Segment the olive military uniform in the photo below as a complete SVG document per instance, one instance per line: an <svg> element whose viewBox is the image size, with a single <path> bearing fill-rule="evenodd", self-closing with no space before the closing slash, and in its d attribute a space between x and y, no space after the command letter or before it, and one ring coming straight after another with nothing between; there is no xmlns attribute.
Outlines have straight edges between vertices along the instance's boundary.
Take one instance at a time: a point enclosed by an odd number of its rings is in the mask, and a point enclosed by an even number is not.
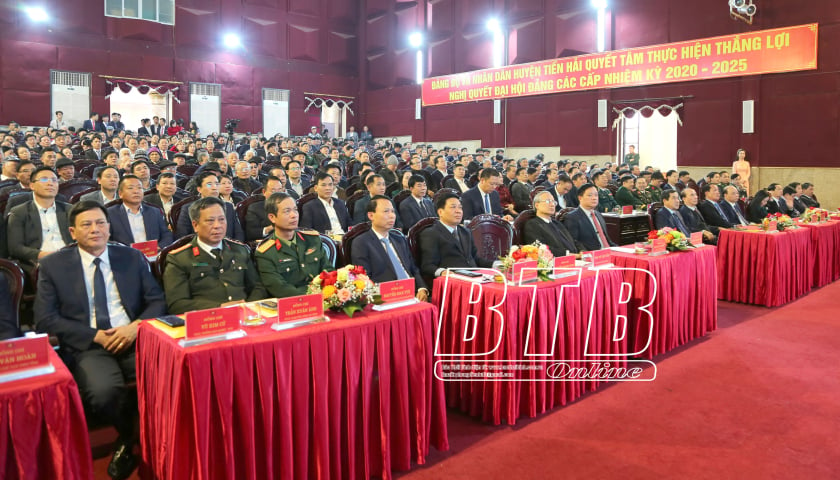
<svg viewBox="0 0 840 480"><path fill-rule="evenodd" d="M618 205L613 196L610 190L605 188L603 189L599 188L598 190L599 202L597 208L599 212L610 212L614 209L618 207Z"/></svg>
<svg viewBox="0 0 840 480"><path fill-rule="evenodd" d="M169 313L174 314L217 307L224 303L237 300L245 300L252 301L266 298L267 294L260 281L258 273L251 261L249 249L245 246L227 239L222 240L221 258L215 258L198 246L196 236L192 242L171 252L166 258L166 266L163 279Z"/></svg>
<svg viewBox="0 0 840 480"><path fill-rule="evenodd" d="M291 241L279 239L274 232L257 247L255 257L257 267L266 289L272 297L282 298L306 293L308 286L312 279L323 271L335 270L330 263L317 231L297 231Z"/></svg>

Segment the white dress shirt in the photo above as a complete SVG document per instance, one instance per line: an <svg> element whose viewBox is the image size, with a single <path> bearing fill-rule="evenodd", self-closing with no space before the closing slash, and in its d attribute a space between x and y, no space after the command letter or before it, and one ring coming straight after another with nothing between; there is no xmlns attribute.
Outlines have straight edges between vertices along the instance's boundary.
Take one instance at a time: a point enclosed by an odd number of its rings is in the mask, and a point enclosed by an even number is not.
<svg viewBox="0 0 840 480"><path fill-rule="evenodd" d="M42 233L42 242L40 250L46 252L54 252L65 246L61 233L58 221L55 203L48 208L41 206L33 195L33 202L39 214Z"/></svg>
<svg viewBox="0 0 840 480"><path fill-rule="evenodd" d="M331 225L331 229L334 234L343 234L344 232L339 219L335 210L332 199L328 202L324 200L319 197L319 200L324 206Z"/></svg>
<svg viewBox="0 0 840 480"><path fill-rule="evenodd" d="M210 255L211 257L216 258L216 257L212 252L213 249L222 249L222 242L216 245L210 245L205 243L198 238L196 238L198 246L204 251Z"/></svg>
<svg viewBox="0 0 840 480"><path fill-rule="evenodd" d="M145 226L142 213L143 209L142 204L138 209L137 214L133 213L128 206L124 205L133 237L134 243L138 243L147 241Z"/></svg>
<svg viewBox="0 0 840 480"><path fill-rule="evenodd" d="M93 289L95 267L94 262L95 258L100 258L101 262L99 267L105 282L105 292L107 299L110 322L112 327L117 327L127 325L132 321L128 316L122 304L110 265L108 250L107 248L99 257L95 257L89 253L79 248L80 255L83 269L85 286L88 296L90 316L90 326L96 330L97 326L94 298L94 287Z"/></svg>

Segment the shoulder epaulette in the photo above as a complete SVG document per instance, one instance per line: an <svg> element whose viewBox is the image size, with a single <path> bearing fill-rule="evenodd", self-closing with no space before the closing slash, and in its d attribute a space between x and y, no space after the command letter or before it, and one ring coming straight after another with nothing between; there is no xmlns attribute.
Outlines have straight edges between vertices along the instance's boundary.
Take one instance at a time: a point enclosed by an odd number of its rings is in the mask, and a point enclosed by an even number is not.
<svg viewBox="0 0 840 480"><path fill-rule="evenodd" d="M234 239L226 238L223 240L228 243L240 246L247 246L246 244L240 241Z"/></svg>
<svg viewBox="0 0 840 480"><path fill-rule="evenodd" d="M170 254L175 254L185 250L190 247L191 247L191 243L188 243L184 245L173 250L168 253Z"/></svg>
<svg viewBox="0 0 840 480"><path fill-rule="evenodd" d="M306 235L320 235L318 231L314 230L298 230L299 233Z"/></svg>
<svg viewBox="0 0 840 480"><path fill-rule="evenodd" d="M258 245L257 250L260 253L264 253L267 251L275 244L274 240L270 239L265 239L262 243Z"/></svg>

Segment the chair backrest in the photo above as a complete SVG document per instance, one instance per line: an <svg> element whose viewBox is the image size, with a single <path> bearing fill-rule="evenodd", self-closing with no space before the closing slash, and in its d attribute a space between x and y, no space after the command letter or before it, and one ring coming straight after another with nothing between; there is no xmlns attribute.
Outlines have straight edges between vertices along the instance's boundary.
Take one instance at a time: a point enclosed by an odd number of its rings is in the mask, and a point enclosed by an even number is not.
<svg viewBox="0 0 840 480"><path fill-rule="evenodd" d="M533 207L533 202L536 195L541 192L545 191L545 187L541 186L537 186L531 191L530 196L530 202Z"/></svg>
<svg viewBox="0 0 840 480"><path fill-rule="evenodd" d="M161 172L161 168L154 164L149 164L148 169L149 167L150 173L150 178L155 179L158 177Z"/></svg>
<svg viewBox="0 0 840 480"><path fill-rule="evenodd" d="M467 183L470 188L471 188L478 184L479 180L478 175L477 173L470 175L468 180Z"/></svg>
<svg viewBox="0 0 840 480"><path fill-rule="evenodd" d="M246 228L246 216L248 208L253 204L261 201L265 201L265 196L261 194L256 194L258 195L253 195L236 204L235 207L235 211L238 218L241 226L244 231Z"/></svg>
<svg viewBox="0 0 840 480"><path fill-rule="evenodd" d="M346 233L342 239L342 246L343 264L347 265L352 263L351 258L352 244L355 238L368 231L371 229L371 223L368 221L356 225L351 228L349 232Z"/></svg>
<svg viewBox="0 0 840 480"><path fill-rule="evenodd" d="M99 186L95 187L89 187L76 193L69 197L69 203L74 204L78 202L82 196L99 190Z"/></svg>
<svg viewBox="0 0 840 480"><path fill-rule="evenodd" d="M608 184L607 185L607 189L614 195L617 193L618 187L617 185L610 183Z"/></svg>
<svg viewBox="0 0 840 480"><path fill-rule="evenodd" d="M15 262L5 259L0 259L0 272L5 278L8 285L11 298L11 302L12 310L9 314L13 317L14 323L18 329L20 328L19 315L19 307L23 292L24 282L24 272Z"/></svg>
<svg viewBox="0 0 840 480"><path fill-rule="evenodd" d="M397 194L393 199L395 207L398 209L401 202L410 196L411 194L410 190L404 190Z"/></svg>
<svg viewBox="0 0 840 480"><path fill-rule="evenodd" d="M495 259L508 253L512 244L513 238L513 228L510 223L498 216L490 214L481 214L474 217L469 224L469 228L473 236L473 240L479 256L486 259Z"/></svg>
<svg viewBox="0 0 840 480"><path fill-rule="evenodd" d="M199 166L195 164L187 164L183 165L176 166L176 172L180 173L189 177L193 176L195 172Z"/></svg>
<svg viewBox="0 0 840 480"><path fill-rule="evenodd" d="M14 179L8 179L10 180L6 180L0 181L0 189L9 186L13 185L18 183L18 181Z"/></svg>
<svg viewBox="0 0 840 480"><path fill-rule="evenodd" d="M171 251L190 243L195 236L194 234L190 234L176 240L171 244L161 249L156 260L152 265L152 272L162 287L163 284L163 276L166 264L166 257Z"/></svg>
<svg viewBox="0 0 840 480"><path fill-rule="evenodd" d="M345 202L349 215L353 217L355 209L355 205L357 201L366 196L368 192L366 191L357 191L348 196Z"/></svg>
<svg viewBox="0 0 840 480"><path fill-rule="evenodd" d="M656 230L655 223L654 219L658 211L664 207L663 203L655 202L650 205L648 209L649 223L650 230Z"/></svg>
<svg viewBox="0 0 840 480"><path fill-rule="evenodd" d="M460 200L461 193L455 189L451 188L442 188L435 192L435 193L433 197L433 204L437 204L437 200L443 195L448 193L456 195Z"/></svg>
<svg viewBox="0 0 840 480"><path fill-rule="evenodd" d="M338 260L338 249L336 244L334 240L327 236L323 234L319 234L322 244L322 245L328 256L328 260L334 269L337 267L336 263Z"/></svg>
<svg viewBox="0 0 840 480"><path fill-rule="evenodd" d="M436 218L430 218L432 217L422 219L410 228L407 235L409 247L416 263L420 266L421 262L419 244L419 236L422 231L434 225L439 220Z"/></svg>
<svg viewBox="0 0 840 480"><path fill-rule="evenodd" d="M299 198L296 202L299 213L303 211L303 207L305 204L318 198L317 193L311 192L305 194Z"/></svg>
<svg viewBox="0 0 840 480"><path fill-rule="evenodd" d="M98 190L99 186L96 181L88 179L83 179L73 179L63 183L60 183L58 187L58 192L69 198L79 192L90 189L92 186Z"/></svg>
<svg viewBox="0 0 840 480"><path fill-rule="evenodd" d="M402 186L400 182L398 181L397 181L390 184L386 187L385 195L389 197L393 197L393 195L401 190L402 190Z"/></svg>
<svg viewBox="0 0 840 480"><path fill-rule="evenodd" d="M575 210L577 208L573 207L567 207L563 209L562 209L558 212L556 214L557 219L562 222L564 221L567 214Z"/></svg>
<svg viewBox="0 0 840 480"><path fill-rule="evenodd" d="M177 202L170 208L169 217L169 223L173 230L174 231L177 226L179 217L182 213L181 211L185 205L194 201L198 198L196 197L189 197Z"/></svg>
<svg viewBox="0 0 840 480"><path fill-rule="evenodd" d="M454 175L452 174L447 174L441 179L440 188L444 188L445 185L447 181L454 178Z"/></svg>
<svg viewBox="0 0 840 480"><path fill-rule="evenodd" d="M513 244L518 245L522 245L524 236L524 227L527 222L536 216L536 213L534 209L529 209L520 213L515 220L513 226L514 235L513 236Z"/></svg>
<svg viewBox="0 0 840 480"><path fill-rule="evenodd" d="M94 175L94 171L100 164L88 164L78 170L80 180L83 177L85 177L88 179L93 179Z"/></svg>
<svg viewBox="0 0 840 480"><path fill-rule="evenodd" d="M742 215L746 216L747 203L742 199L738 198L737 204L740 210Z"/></svg>

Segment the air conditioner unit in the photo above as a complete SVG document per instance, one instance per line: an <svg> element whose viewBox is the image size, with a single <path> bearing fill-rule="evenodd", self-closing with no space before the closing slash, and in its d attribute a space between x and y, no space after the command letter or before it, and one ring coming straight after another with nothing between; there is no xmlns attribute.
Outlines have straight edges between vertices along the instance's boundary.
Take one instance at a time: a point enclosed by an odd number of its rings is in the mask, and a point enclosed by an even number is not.
<svg viewBox="0 0 840 480"><path fill-rule="evenodd" d="M263 133L267 139L278 133L285 137L289 137L289 103L290 91L282 89L263 88L262 92L263 104Z"/></svg>
<svg viewBox="0 0 840 480"><path fill-rule="evenodd" d="M54 112L59 110L64 113L63 120L70 126L80 128L89 117L91 107L90 98L90 73L83 73L51 70L51 110L47 118L53 118Z"/></svg>
<svg viewBox="0 0 840 480"><path fill-rule="evenodd" d="M194 83L190 83L190 120L195 122L203 135L221 132L221 84Z"/></svg>

